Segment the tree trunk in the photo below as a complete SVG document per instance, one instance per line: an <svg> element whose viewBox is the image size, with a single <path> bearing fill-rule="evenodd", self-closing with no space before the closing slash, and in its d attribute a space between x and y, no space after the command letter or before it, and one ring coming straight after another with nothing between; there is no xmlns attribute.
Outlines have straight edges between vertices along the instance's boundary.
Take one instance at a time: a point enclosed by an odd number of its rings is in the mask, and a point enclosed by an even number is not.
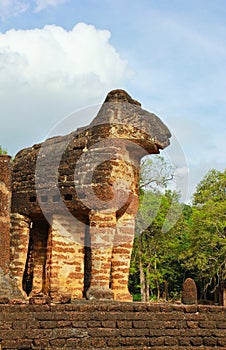
<svg viewBox="0 0 226 350"><path fill-rule="evenodd" d="M141 297L141 301L144 302L146 301L146 286L145 275L142 260L142 234L140 234L139 239L139 259L140 277L140 287Z"/></svg>
<svg viewBox="0 0 226 350"><path fill-rule="evenodd" d="M145 281L145 301L148 302L150 298L150 293L149 282L150 268L150 264L148 264L146 272Z"/></svg>
<svg viewBox="0 0 226 350"><path fill-rule="evenodd" d="M159 301L160 297L160 287L158 279L156 281L157 295L157 301Z"/></svg>
<svg viewBox="0 0 226 350"><path fill-rule="evenodd" d="M164 287L163 296L162 294L163 299L168 300L168 282L166 281L164 281Z"/></svg>
<svg viewBox="0 0 226 350"><path fill-rule="evenodd" d="M141 255L140 258L140 285L141 297L141 301L143 302L147 301L145 300L146 298L146 293L145 278L143 266L141 259Z"/></svg>
<svg viewBox="0 0 226 350"><path fill-rule="evenodd" d="M157 261L155 258L154 267L154 268L156 276L156 282L157 296L157 301L159 301L160 297L160 287L158 278L157 273Z"/></svg>

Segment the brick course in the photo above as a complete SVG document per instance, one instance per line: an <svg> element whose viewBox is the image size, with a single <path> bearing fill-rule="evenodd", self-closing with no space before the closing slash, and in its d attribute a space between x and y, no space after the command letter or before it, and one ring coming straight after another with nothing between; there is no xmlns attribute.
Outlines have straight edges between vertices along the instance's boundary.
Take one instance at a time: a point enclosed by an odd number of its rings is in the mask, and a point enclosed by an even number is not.
<svg viewBox="0 0 226 350"><path fill-rule="evenodd" d="M226 308L222 307L198 305L194 307L182 305L164 304L130 303L106 301L88 301L83 300L68 304L59 304L39 305L23 304L19 305L5 304L0 304L0 341L1 349L34 349L38 350L45 349L111 349L118 350L124 348L128 350L143 349L188 349L192 347L206 349L226 349Z"/></svg>

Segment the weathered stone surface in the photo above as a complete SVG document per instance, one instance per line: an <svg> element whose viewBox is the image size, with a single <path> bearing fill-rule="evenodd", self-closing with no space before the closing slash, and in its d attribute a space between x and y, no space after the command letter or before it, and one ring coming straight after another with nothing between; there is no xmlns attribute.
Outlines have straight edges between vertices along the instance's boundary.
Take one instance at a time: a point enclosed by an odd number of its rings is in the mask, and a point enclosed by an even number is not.
<svg viewBox="0 0 226 350"><path fill-rule="evenodd" d="M29 304L34 305L41 305L50 304L51 300L50 296L44 295L43 293L39 293L29 298Z"/></svg>
<svg viewBox="0 0 226 350"><path fill-rule="evenodd" d="M128 291L128 276L134 236L134 221L138 208L138 184L141 158L145 155L157 153L169 145L170 132L157 116L142 109L140 103L132 99L124 90L115 90L110 92L97 115L89 125L64 136L54 137L19 152L14 159L12 173L11 257L11 265L13 274L17 280L19 288L28 295L43 293L50 296L53 301L59 301L63 295L70 295L72 299L81 298L85 295L91 299L113 298L122 301L131 301L132 299Z"/></svg>
<svg viewBox="0 0 226 350"><path fill-rule="evenodd" d="M1 251L0 258L0 293L1 303L12 298L18 298L22 297L22 295L18 288L16 281L13 277L11 271L9 270L10 260L10 231L11 191L11 157L7 155L0 155L0 247Z"/></svg>
<svg viewBox="0 0 226 350"><path fill-rule="evenodd" d="M5 273L0 267L0 296L1 300L8 299L8 300L16 298L23 299L25 299L24 298L21 292L18 287L17 283L11 272Z"/></svg>
<svg viewBox="0 0 226 350"><path fill-rule="evenodd" d="M98 287L92 288L92 287L87 291L86 295L89 300L93 300L97 299L101 300L102 299L106 299L110 300L114 298L114 295L112 291L108 288L100 288L102 287L96 288Z"/></svg>
<svg viewBox="0 0 226 350"><path fill-rule="evenodd" d="M7 155L0 155L0 245L1 249L0 260L0 268L4 270L5 273L7 273L9 269L9 259L10 237L9 233L10 227L10 216L11 194L11 157Z"/></svg>
<svg viewBox="0 0 226 350"><path fill-rule="evenodd" d="M183 284L182 291L182 303L188 305L197 304L197 289L195 281L191 278L187 278L184 282Z"/></svg>

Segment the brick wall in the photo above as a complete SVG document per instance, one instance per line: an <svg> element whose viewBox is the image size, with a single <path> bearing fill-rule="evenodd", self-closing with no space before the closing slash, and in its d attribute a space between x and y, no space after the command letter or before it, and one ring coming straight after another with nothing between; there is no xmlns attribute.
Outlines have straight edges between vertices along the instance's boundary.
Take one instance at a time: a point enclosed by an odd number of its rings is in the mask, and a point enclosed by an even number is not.
<svg viewBox="0 0 226 350"><path fill-rule="evenodd" d="M72 304L57 304L45 305L13 304L0 305L0 349L110 349L115 350L124 348L128 350L143 349L188 349L192 347L206 349L226 349L226 308L210 306L189 306L164 304L127 303L111 302L80 301Z"/></svg>

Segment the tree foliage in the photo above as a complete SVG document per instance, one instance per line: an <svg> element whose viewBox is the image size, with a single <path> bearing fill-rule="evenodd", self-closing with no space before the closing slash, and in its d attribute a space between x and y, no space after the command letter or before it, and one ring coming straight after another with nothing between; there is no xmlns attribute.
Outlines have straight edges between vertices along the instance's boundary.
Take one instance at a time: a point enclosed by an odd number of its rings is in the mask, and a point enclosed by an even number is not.
<svg viewBox="0 0 226 350"><path fill-rule="evenodd" d="M2 155L7 154L7 150L3 148L2 147L0 144L0 155Z"/></svg>
<svg viewBox="0 0 226 350"><path fill-rule="evenodd" d="M201 296L206 299L207 295L216 292L219 282L226 279L226 197L225 193L226 189L226 170L222 172L212 169L207 174L197 187L194 197L192 212L192 220L188 238L189 240L189 247L186 253L187 258L184 262L184 266L194 274L199 285ZM217 297L215 293L215 299Z"/></svg>
<svg viewBox="0 0 226 350"><path fill-rule="evenodd" d="M226 168L224 172L221 172L214 169L212 169L206 174L204 178L198 185L195 193L194 194L194 199L193 203L195 206L199 205L204 204L210 200L214 202L221 202L226 200Z"/></svg>
<svg viewBox="0 0 226 350"><path fill-rule="evenodd" d="M174 168L170 162L162 156L158 155L157 155L150 157L151 156L144 157L141 163L141 169L140 182L139 184L140 190L154 190L158 190L161 188L165 188L169 182L173 179L174 175Z"/></svg>
<svg viewBox="0 0 226 350"><path fill-rule="evenodd" d="M222 172L213 169L209 171L197 187L192 206L181 204L179 200L179 194L167 189L167 180L172 177L164 174L162 183L152 181L152 175L158 175L153 178L161 178L158 171L165 162L159 158L157 168L151 173L150 169L155 167L155 161L143 163L144 169L141 179L141 196L140 211L137 219L135 240L131 264L130 283L129 287L132 293L141 295L141 300L146 301L153 297L157 299L162 298L174 298L179 296L184 279L188 277L194 278L197 284L200 298L204 299L208 298L218 302L217 289L220 281L226 279L226 170ZM171 215L175 216L176 220L174 226L170 225L169 209ZM163 231L163 227L168 228Z"/></svg>
<svg viewBox="0 0 226 350"><path fill-rule="evenodd" d="M159 300L161 293L167 294L167 287L169 283L175 279L175 273L171 274L172 269L170 268L176 259L174 254L176 241L170 246L169 243L172 232L169 230L161 230L165 226L170 228L170 220L174 214L180 217L181 207L178 201L179 197L177 193L166 189L167 183L173 179L174 169L169 162L162 157L157 156L152 159L147 157L142 164L141 170L140 189L140 207L136 222L136 235L135 239L131 265L130 284L130 289L135 293L140 292L142 301L147 301L150 295L155 296ZM166 216L171 208L171 217Z"/></svg>

